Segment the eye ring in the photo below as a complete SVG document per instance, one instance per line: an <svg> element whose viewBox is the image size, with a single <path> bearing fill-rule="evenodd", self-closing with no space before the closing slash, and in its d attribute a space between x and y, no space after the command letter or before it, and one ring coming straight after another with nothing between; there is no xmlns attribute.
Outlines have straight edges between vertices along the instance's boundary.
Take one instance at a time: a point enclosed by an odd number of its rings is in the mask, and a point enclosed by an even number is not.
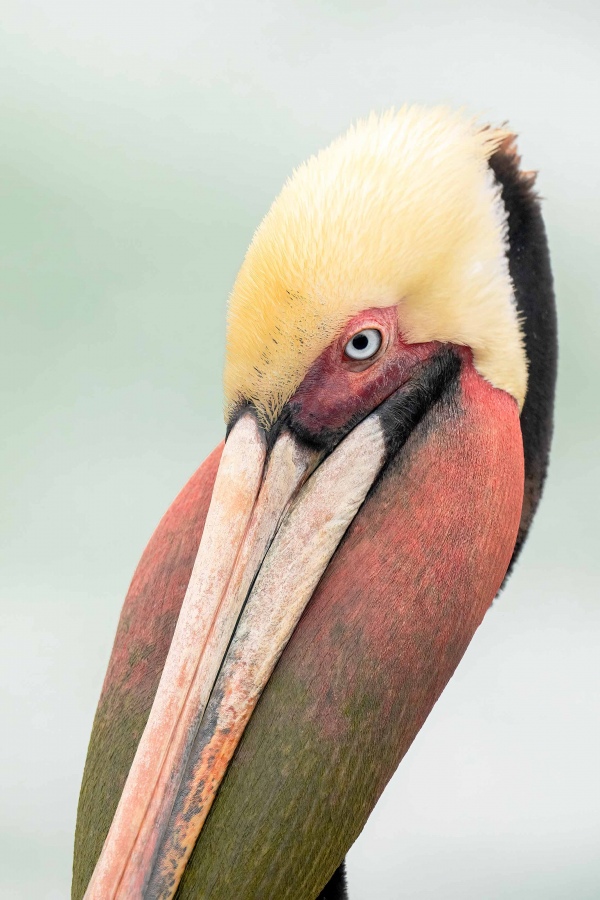
<svg viewBox="0 0 600 900"><path fill-rule="evenodd" d="M360 331L352 336L345 346L344 351L346 356L353 360L362 361L372 358L380 349L382 342L382 334L377 328L368 328Z"/></svg>

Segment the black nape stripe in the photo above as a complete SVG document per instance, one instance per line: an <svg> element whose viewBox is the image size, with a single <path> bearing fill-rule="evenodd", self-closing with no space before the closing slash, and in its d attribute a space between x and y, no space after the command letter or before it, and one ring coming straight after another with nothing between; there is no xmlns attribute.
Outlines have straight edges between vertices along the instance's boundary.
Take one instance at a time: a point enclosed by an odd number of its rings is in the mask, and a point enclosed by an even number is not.
<svg viewBox="0 0 600 900"><path fill-rule="evenodd" d="M316 900L348 900L348 896L345 869L345 862L343 861L333 875L327 885L323 889Z"/></svg>
<svg viewBox="0 0 600 900"><path fill-rule="evenodd" d="M510 572L524 542L540 499L547 471L553 428L553 414L558 352L556 310L548 246L539 200L533 186L533 177L519 170L520 159L512 142L508 141L490 158L490 166L501 188L501 194L508 218L508 232L509 248L507 254L510 273L514 286L517 307L522 320L529 374L527 396L521 415L525 468L525 491L523 508L517 541L509 568Z"/></svg>

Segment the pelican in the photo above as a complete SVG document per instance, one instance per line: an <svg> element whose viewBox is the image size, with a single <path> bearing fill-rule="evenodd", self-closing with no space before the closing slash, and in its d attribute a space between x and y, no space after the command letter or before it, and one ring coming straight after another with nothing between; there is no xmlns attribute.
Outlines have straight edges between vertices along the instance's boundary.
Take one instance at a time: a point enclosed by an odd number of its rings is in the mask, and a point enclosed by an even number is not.
<svg viewBox="0 0 600 900"><path fill-rule="evenodd" d="M224 380L226 439L201 465L162 519L139 563L124 604L92 731L78 809L72 897L76 900L311 900L347 897L344 857L444 688L520 551L540 499L551 442L557 347L555 309L549 255L533 174L522 170L514 134L443 108L406 107L362 121L293 172L253 237L230 296Z"/></svg>

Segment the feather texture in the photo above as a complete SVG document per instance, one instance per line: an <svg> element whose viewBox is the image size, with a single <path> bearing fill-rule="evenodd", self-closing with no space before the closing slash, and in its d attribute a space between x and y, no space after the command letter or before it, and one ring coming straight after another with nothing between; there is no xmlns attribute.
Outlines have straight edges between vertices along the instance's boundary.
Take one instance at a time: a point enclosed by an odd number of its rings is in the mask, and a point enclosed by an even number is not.
<svg viewBox="0 0 600 900"><path fill-rule="evenodd" d="M476 369L495 386L510 393L522 408L527 388L527 364L506 256L507 234L506 210L487 160L510 135L507 131L480 127L475 121L443 108L404 107L400 111L367 118L297 169L286 184L256 232L235 283L229 307L225 392L228 415L242 402L253 402L266 426L275 419L315 359L351 317L365 308L397 306L401 333L408 342L446 341L472 348Z"/></svg>

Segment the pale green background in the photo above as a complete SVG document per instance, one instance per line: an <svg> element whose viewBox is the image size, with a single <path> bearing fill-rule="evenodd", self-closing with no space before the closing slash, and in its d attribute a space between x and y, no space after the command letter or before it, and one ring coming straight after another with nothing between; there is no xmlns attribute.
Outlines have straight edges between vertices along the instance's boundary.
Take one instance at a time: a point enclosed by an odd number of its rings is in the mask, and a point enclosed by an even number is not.
<svg viewBox="0 0 600 900"><path fill-rule="evenodd" d="M123 595L145 542L176 492L222 434L221 379L226 297L254 228L290 170L362 114L408 101L462 105L497 123L507 118L519 132L526 166L538 169L555 269L562 339L556 439L546 495L522 561L348 859L352 900L406 898L424 900L586 900L600 897L600 818L599 377L600 14L596 2L363 2L183 2L2 0L0 62L2 464L0 469L2 573L2 688L0 898L67 898L75 809L89 730Z"/></svg>

